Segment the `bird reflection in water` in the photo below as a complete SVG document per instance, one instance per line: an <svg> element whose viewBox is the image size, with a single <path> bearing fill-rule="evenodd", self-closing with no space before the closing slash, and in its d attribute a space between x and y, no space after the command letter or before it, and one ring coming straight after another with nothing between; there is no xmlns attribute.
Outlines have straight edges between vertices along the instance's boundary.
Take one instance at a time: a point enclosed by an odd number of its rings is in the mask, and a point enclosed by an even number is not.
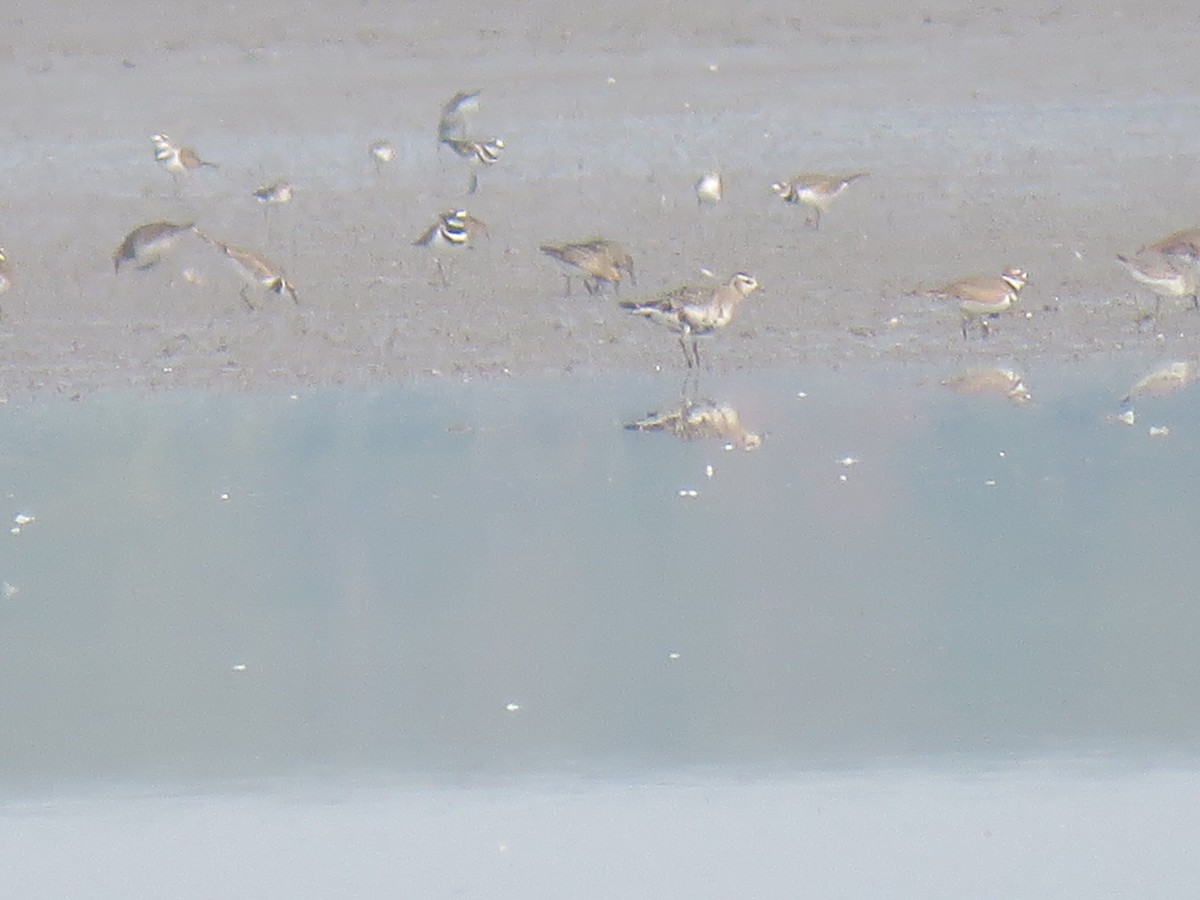
<svg viewBox="0 0 1200 900"><path fill-rule="evenodd" d="M750 451L762 446L763 436L749 430L742 424L738 411L729 404L708 399L683 399L678 406L666 412L652 413L624 426L627 430L649 432L664 432L685 440L721 440L729 447Z"/></svg>

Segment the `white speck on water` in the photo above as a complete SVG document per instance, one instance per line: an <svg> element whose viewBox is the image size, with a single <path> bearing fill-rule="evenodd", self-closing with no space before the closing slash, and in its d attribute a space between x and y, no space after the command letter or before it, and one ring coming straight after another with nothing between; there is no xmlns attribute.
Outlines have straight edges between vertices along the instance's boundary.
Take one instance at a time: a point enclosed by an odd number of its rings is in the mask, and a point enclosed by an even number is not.
<svg viewBox="0 0 1200 900"><path fill-rule="evenodd" d="M697 498L699 496L699 492L694 489L680 489L678 492L678 496L682 498L693 499Z"/></svg>
<svg viewBox="0 0 1200 900"><path fill-rule="evenodd" d="M523 708L520 704L514 702L510 702L505 706L505 710L511 713L519 711Z"/></svg>
<svg viewBox="0 0 1200 900"><path fill-rule="evenodd" d="M713 466L710 464L706 466L705 472L706 476L709 479L713 478L715 470Z"/></svg>
<svg viewBox="0 0 1200 900"><path fill-rule="evenodd" d="M1147 430L1150 437L1162 437L1169 436L1170 432L1170 428L1166 426L1152 426Z"/></svg>

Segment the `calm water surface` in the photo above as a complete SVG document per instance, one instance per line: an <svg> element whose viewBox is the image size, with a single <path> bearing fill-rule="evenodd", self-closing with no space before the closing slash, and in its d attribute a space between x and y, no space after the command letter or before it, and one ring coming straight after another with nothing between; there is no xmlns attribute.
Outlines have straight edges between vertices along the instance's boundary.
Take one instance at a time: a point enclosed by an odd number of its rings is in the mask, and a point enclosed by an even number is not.
<svg viewBox="0 0 1200 900"><path fill-rule="evenodd" d="M1176 851L1200 837L1195 755L1200 747L1197 460L1200 412L1190 391L1137 402L1133 426L1105 421L1138 372L1100 368L1026 372L1034 404L950 393L926 370L704 375L681 387L679 376L484 382L257 396L113 395L0 409L7 533L0 554L0 786L0 843L21 849L0 861L0 877L30 896L214 896L231 887L254 896L794 896L802 884L832 896L1081 896L1115 884L1170 897L1195 875ZM721 402L764 441L753 451L621 426L680 406L681 395Z"/></svg>

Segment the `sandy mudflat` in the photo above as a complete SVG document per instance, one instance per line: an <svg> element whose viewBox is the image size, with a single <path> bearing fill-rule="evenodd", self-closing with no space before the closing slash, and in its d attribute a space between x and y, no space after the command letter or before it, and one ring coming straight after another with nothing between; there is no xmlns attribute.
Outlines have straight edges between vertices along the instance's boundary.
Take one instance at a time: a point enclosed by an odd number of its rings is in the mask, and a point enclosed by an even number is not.
<svg viewBox="0 0 1200 900"><path fill-rule="evenodd" d="M539 243L605 234L624 241L638 260L637 296L703 278L699 270L751 272L764 286L707 352L714 369L911 360L943 365L1117 355L1139 368L1151 359L1195 355L1200 316L1170 302L1157 327L1137 328L1135 291L1112 257L1177 228L1200 224L1200 86L1194 14L1186 4L1122 4L1101 14L1089 4L1020 2L963 11L960 3L811 5L778 2L437 4L210 4L181 13L161 3L45 4L19 1L0 16L0 67L6 90L0 160L0 239L15 269L15 287L2 297L0 395L81 394L107 387L256 387L378 382L415 376L682 368L682 355L672 336L621 312L611 297L564 296L561 272L536 250ZM185 242L156 269L114 273L110 255L128 229L154 219L194 220L211 233L281 263L300 291L301 305L264 297L253 312L240 301L238 274L199 242ZM956 312L907 291L1016 264L1032 272L1022 317L1005 317L990 340L962 341ZM439 105L459 88L484 89L475 129L504 137L508 150L468 198L466 164L434 141ZM802 170L871 172L834 204L818 234L769 191L770 182ZM447 257L450 285L437 285L430 251L410 245L440 210L464 205L490 225L491 238ZM179 189L154 161L149 135L163 130L221 166L194 173ZM690 186L712 166L724 173L727 199L717 208L698 209ZM296 201L265 213L249 193L277 177L296 184ZM398 159L378 174L366 146L381 136L398 146Z"/></svg>

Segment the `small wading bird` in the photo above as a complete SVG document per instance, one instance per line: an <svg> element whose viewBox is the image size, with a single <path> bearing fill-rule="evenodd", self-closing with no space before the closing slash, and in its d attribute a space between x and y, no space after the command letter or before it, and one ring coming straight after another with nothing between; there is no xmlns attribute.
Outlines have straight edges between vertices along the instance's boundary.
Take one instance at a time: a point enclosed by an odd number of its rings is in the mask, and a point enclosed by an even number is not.
<svg viewBox="0 0 1200 900"><path fill-rule="evenodd" d="M762 443L762 436L745 428L736 409L729 404L706 400L684 400L678 408L665 413L652 413L641 419L624 425L624 429L648 432L664 432L686 440L716 439L745 450L756 450Z"/></svg>
<svg viewBox="0 0 1200 900"><path fill-rule="evenodd" d="M979 319L982 337L987 337L990 332L989 319L996 317L1016 304L1020 293L1028 281L1028 273L1019 268L1008 268L998 276L974 276L958 280L937 288L923 292L926 296L955 302L960 307L962 338L967 339L968 323L974 319Z"/></svg>
<svg viewBox="0 0 1200 900"><path fill-rule="evenodd" d="M688 368L699 367L698 339L709 337L729 323L741 301L759 288L758 282L750 275L740 272L734 275L727 284L716 286L684 286L649 300L624 301L619 305L632 313L643 316L668 328L678 334Z"/></svg>
<svg viewBox="0 0 1200 900"><path fill-rule="evenodd" d="M487 140L478 140L467 138L454 138L444 141L459 157L471 159L475 163L486 166L494 164L499 158L505 147L504 141L500 137ZM473 166L468 186L468 193L475 194L478 188L478 170Z"/></svg>
<svg viewBox="0 0 1200 900"><path fill-rule="evenodd" d="M280 205L290 203L294 196L294 190L292 185L284 180L258 188L251 196L266 208L272 205Z"/></svg>
<svg viewBox="0 0 1200 900"><path fill-rule="evenodd" d="M631 283L636 284L632 259L619 243L602 238L595 238L587 241L559 244L546 244L539 247L540 251L555 260L563 267L566 284L565 291L568 296L571 292L571 275L582 273L583 284L589 294L594 294L601 289L602 283L612 284L618 290L623 272L629 276Z"/></svg>
<svg viewBox="0 0 1200 900"><path fill-rule="evenodd" d="M377 174L382 174L382 169L384 165L393 162L396 156L396 148L392 142L382 139L371 142L368 149L376 168Z"/></svg>
<svg viewBox="0 0 1200 900"><path fill-rule="evenodd" d="M794 204L799 203L814 211L815 216L806 217L806 224L813 221L815 230L819 230L822 216L832 202L836 198L855 180L865 177L870 173L862 172L844 175L829 175L814 173L802 173L789 180L776 182L770 188L786 202Z"/></svg>
<svg viewBox="0 0 1200 900"><path fill-rule="evenodd" d="M981 370L972 370L944 380L941 384L960 394L975 395L1001 395L1019 406L1032 401L1032 396L1017 373L1010 369L998 368L990 368Z"/></svg>
<svg viewBox="0 0 1200 900"><path fill-rule="evenodd" d="M153 222L142 225L129 232L113 254L114 271L119 273L121 266L126 263L131 263L138 269L147 269L158 263L164 253L177 243L180 238L187 233L194 231L194 223Z"/></svg>
<svg viewBox="0 0 1200 900"><path fill-rule="evenodd" d="M236 269L246 282L240 292L241 299L252 310L257 309L250 300L248 294L249 287L256 284L269 293L289 296L295 303L299 303L297 292L280 267L269 261L251 252L233 247L197 230L197 234L233 263Z"/></svg>
<svg viewBox="0 0 1200 900"><path fill-rule="evenodd" d="M1142 247L1140 253L1157 253L1189 262L1192 266L1200 266L1200 228L1188 228L1173 233L1157 241Z"/></svg>
<svg viewBox="0 0 1200 900"><path fill-rule="evenodd" d="M192 148L174 143L169 136L163 133L152 135L152 140L155 147L155 158L176 180L177 187L179 177L192 170L203 167L217 168L217 164L205 161Z"/></svg>
<svg viewBox="0 0 1200 900"><path fill-rule="evenodd" d="M695 183L694 188L699 206L714 205L720 202L723 196L723 181L721 175L716 172L708 172L701 176L699 180Z"/></svg>
<svg viewBox="0 0 1200 900"><path fill-rule="evenodd" d="M414 246L433 247L436 251L440 248L465 246L476 235L488 235L486 223L464 210L454 210L440 214L435 222L413 242ZM435 264L443 286L448 285L448 280L441 262L440 252L435 252Z"/></svg>
<svg viewBox="0 0 1200 900"><path fill-rule="evenodd" d="M1184 255L1170 255L1161 251L1143 250L1131 258L1118 254L1116 258L1118 262L1136 282L1146 286L1155 296L1155 307L1153 315L1155 319L1160 313L1162 297L1174 298L1191 297L1192 308L1200 308L1200 299L1196 296L1200 283L1200 269Z"/></svg>

